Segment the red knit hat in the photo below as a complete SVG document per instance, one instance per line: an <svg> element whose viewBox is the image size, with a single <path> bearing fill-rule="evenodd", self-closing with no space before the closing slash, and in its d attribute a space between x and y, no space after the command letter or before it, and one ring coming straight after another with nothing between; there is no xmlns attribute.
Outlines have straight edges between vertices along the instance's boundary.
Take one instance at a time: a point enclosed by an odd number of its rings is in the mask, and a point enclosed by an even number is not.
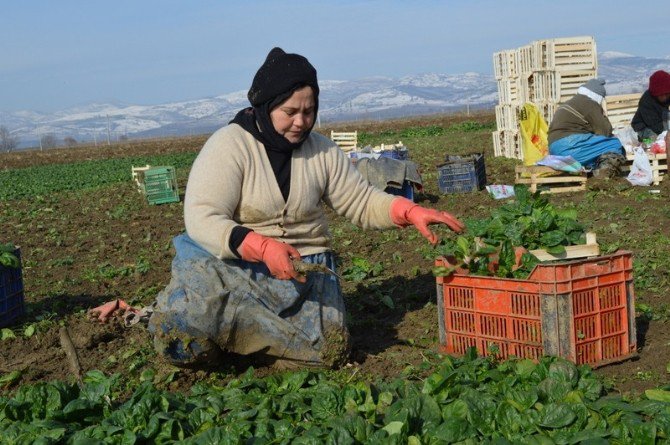
<svg viewBox="0 0 670 445"><path fill-rule="evenodd" d="M649 81L649 91L651 95L657 97L666 94L670 94L670 73L662 70L658 70L651 75Z"/></svg>

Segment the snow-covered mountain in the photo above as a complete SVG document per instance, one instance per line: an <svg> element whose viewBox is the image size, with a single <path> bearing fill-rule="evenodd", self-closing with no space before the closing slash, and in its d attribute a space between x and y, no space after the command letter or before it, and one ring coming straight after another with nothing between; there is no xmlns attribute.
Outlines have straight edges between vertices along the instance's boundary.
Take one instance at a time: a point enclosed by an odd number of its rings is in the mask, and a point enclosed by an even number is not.
<svg viewBox="0 0 670 445"><path fill-rule="evenodd" d="M0 114L0 123L19 137L21 146L36 146L41 135L52 134L59 140L69 136L78 141L106 140L108 136L115 140L122 136L141 137L194 134L211 132L228 122L238 110L248 105L245 90L208 98L149 106L114 103L95 103L51 113L24 111ZM320 80L320 123L336 121L362 119L377 119L478 108L491 108L498 102L497 86L493 75L469 72L462 74L422 74L399 78L375 77L348 81ZM599 55L599 77L606 78L608 94L621 94L644 91L647 87L648 77L653 71L660 69L670 70L670 58L647 58L616 52L604 52Z"/></svg>

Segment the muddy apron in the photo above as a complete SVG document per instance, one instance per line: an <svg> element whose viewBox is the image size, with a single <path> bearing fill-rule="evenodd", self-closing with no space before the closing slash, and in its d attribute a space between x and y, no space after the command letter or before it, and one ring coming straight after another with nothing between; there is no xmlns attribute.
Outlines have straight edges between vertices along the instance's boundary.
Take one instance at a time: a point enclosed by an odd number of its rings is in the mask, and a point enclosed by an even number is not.
<svg viewBox="0 0 670 445"><path fill-rule="evenodd" d="M241 260L220 260L203 249L185 234L174 237L173 243L177 253L172 264L172 277L170 283L157 297L149 324L157 351L174 364L185 365L220 361L222 351L246 355L255 354L292 361L309 366L335 366L345 359L348 352L349 338L345 323L345 307L337 277L322 273L309 273L305 284L290 280L279 280L272 277L264 263L253 263ZM302 257L303 262L320 263L335 271L334 255L329 252Z"/></svg>

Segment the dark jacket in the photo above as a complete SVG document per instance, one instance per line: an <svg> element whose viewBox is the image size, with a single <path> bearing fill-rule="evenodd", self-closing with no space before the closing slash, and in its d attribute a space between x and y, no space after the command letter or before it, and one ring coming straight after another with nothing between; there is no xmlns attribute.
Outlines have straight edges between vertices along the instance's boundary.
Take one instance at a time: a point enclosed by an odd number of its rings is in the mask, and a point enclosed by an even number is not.
<svg viewBox="0 0 670 445"><path fill-rule="evenodd" d="M662 104L646 90L640 99L637 110L631 122L632 128L637 132L641 132L648 128L658 135L664 131L664 123L668 118L668 104Z"/></svg>
<svg viewBox="0 0 670 445"><path fill-rule="evenodd" d="M549 127L548 142L550 144L565 137L575 134L595 134L610 137L612 134L612 125L599 104L585 95L577 94L559 107L556 111Z"/></svg>

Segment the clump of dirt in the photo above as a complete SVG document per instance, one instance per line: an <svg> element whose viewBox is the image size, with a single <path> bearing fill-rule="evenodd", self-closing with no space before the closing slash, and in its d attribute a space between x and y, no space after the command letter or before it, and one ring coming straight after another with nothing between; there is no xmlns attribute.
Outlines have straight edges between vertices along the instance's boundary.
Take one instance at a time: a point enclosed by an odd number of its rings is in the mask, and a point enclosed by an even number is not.
<svg viewBox="0 0 670 445"><path fill-rule="evenodd" d="M319 355L326 368L333 368L342 366L347 362L351 349L351 345L349 332L345 329L333 328L328 328L324 333L324 341Z"/></svg>

